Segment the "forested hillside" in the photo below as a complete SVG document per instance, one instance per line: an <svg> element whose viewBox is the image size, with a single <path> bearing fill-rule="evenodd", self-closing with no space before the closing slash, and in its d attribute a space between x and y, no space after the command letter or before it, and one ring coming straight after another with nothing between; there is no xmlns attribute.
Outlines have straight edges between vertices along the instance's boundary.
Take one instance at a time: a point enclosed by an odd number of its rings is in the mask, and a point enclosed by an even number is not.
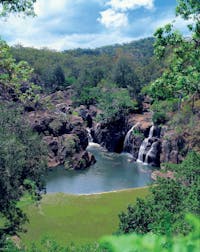
<svg viewBox="0 0 200 252"><path fill-rule="evenodd" d="M82 49L70 50L62 52L57 52L46 48L42 49L27 48L17 45L11 49L12 53L18 62L21 60L26 60L34 69L34 73L33 80L43 87L43 92L51 92L56 90L63 89L67 86L74 84L75 88L81 89L87 86L92 87L96 86L101 80L106 79L117 83L119 87L127 87L134 91L136 87L140 88L160 76L163 69L163 64L159 62L159 65L153 54L153 38L149 38L122 45L109 46L95 49Z"/></svg>

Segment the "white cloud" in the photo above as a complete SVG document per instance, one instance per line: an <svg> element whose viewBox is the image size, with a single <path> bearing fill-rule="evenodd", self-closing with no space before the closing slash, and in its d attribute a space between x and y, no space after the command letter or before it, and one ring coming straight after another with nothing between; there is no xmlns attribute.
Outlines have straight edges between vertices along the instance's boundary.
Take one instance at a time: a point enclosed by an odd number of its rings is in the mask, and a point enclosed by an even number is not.
<svg viewBox="0 0 200 252"><path fill-rule="evenodd" d="M154 0L111 0L104 5L109 7L107 10L100 12L101 17L97 19L97 20L107 28L121 28L127 26L129 22L128 21L128 16L127 12L131 10L138 9L136 8L143 7L148 9L152 9L154 6Z"/></svg>
<svg viewBox="0 0 200 252"><path fill-rule="evenodd" d="M115 9L116 10L124 11L131 10L141 7L146 7L144 8L152 9L154 5L154 0L109 0L111 1L106 4L112 7L111 8Z"/></svg>
<svg viewBox="0 0 200 252"><path fill-rule="evenodd" d="M39 17L43 17L48 16L53 14L54 15L61 13L62 13L65 8L66 8L70 1L64 0L48 0L48 2L45 0L39 0L34 4L34 8L36 13Z"/></svg>
<svg viewBox="0 0 200 252"><path fill-rule="evenodd" d="M118 28L123 27L128 25L128 19L125 13L117 12L112 9L107 9L107 10L100 12L101 17L97 19L99 20L98 21L102 23L106 28Z"/></svg>
<svg viewBox="0 0 200 252"><path fill-rule="evenodd" d="M87 0L37 0L36 5L36 13L39 15L35 18L21 18L11 15L5 22L0 18L0 35L11 45L20 43L25 46L30 46L39 48L48 47L52 49L61 50L77 48L93 48L116 43L124 43L144 37L151 36L157 27L162 26L175 18L172 9L165 9L164 12L157 8L154 9L154 14L150 11L141 11L141 16L139 11L135 14L134 9L141 7L149 9L153 7L154 0ZM177 19L176 27L184 29L183 27L185 24L181 19Z"/></svg>

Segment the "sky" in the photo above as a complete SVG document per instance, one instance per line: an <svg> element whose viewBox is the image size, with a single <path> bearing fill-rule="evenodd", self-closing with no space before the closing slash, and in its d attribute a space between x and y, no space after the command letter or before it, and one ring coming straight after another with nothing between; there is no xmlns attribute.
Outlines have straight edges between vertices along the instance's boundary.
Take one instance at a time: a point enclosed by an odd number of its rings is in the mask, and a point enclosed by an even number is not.
<svg viewBox="0 0 200 252"><path fill-rule="evenodd" d="M175 18L175 12L176 0L37 0L35 6L36 17L28 17L24 18L14 15L10 15L6 20L0 19L0 35L2 39L6 40L8 44L13 45L20 44L24 46L29 46L39 48L46 47L60 51L69 49L80 48L95 48L107 45L127 43L138 39L152 36L156 29L171 21ZM184 24L178 17L176 20L176 27L183 30Z"/></svg>

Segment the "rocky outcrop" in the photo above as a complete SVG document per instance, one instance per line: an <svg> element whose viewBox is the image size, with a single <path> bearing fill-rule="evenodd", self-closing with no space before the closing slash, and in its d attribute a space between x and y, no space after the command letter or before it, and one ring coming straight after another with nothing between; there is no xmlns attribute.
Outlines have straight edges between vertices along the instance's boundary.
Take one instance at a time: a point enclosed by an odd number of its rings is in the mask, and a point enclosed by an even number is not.
<svg viewBox="0 0 200 252"><path fill-rule="evenodd" d="M123 145L127 127L127 118L123 117L118 117L120 118L114 118L111 120L104 121L97 124L94 129L93 136L94 142L95 142L106 148L108 151L120 153L123 149Z"/></svg>
<svg viewBox="0 0 200 252"><path fill-rule="evenodd" d="M59 92L58 91L59 98L54 93L52 100L53 105L51 110L41 110L27 113L28 119L32 128L36 131L42 136L48 147L48 163L49 167L54 167L60 165L64 165L68 169L85 169L96 161L91 154L86 151L88 144L88 134L83 119L77 115L73 115L70 103L70 101L66 100L62 100L67 96ZM56 103L59 101L61 103Z"/></svg>
<svg viewBox="0 0 200 252"><path fill-rule="evenodd" d="M183 136L184 135L179 135L173 130L166 126L162 128L161 135L162 140L161 145L161 152L160 161L163 163L168 162L177 164L181 162L184 158L185 157L187 152L188 152L188 148L185 140Z"/></svg>

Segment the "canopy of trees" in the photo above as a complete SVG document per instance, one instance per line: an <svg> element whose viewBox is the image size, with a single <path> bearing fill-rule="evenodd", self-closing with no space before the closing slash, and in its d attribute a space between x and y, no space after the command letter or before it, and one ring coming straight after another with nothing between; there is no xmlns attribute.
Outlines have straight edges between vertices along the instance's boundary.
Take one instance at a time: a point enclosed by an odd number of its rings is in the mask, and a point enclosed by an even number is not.
<svg viewBox="0 0 200 252"><path fill-rule="evenodd" d="M34 15L34 6L33 6L36 1L37 0L0 0L0 8L1 6L0 13L0 17L2 16L6 16L10 14L11 13L23 13L25 15Z"/></svg>
<svg viewBox="0 0 200 252"><path fill-rule="evenodd" d="M32 82L31 81L31 74L33 73L33 69L30 67L26 61L20 61L17 63L10 53L10 49L6 42L0 39L0 89L1 93L0 95L3 99L8 100L19 101L23 103L36 102L39 98L38 94L37 96L35 92L41 88Z"/></svg>
<svg viewBox="0 0 200 252"><path fill-rule="evenodd" d="M156 55L160 58L166 56L166 52L168 52L168 66L163 75L150 85L149 90L149 94L155 99L168 99L172 97L181 97L181 98L190 96L200 93L200 24L200 2L195 0L179 0L178 2L179 4L176 9L176 15L179 16L190 23L187 27L190 34L186 39L179 31L174 29L173 24L168 24L164 27L158 29L155 33L156 40L155 45L155 51Z"/></svg>
<svg viewBox="0 0 200 252"><path fill-rule="evenodd" d="M35 69L33 79L42 86L45 92L47 91L51 92L55 90L56 85L55 78L55 69L59 67L63 71L65 78L64 84L56 87L62 89L69 85L73 84L73 86L77 92L81 92L82 88L87 86L92 87L97 86L101 80L105 79L115 83L120 87L130 87L130 92L133 96L140 91L140 87L145 85L156 78L159 77L163 67L163 63L155 64L157 63L153 55L153 38L148 38L133 43L100 48L92 50L84 50L82 49L70 50L62 52L58 52L43 48L45 49L40 50L32 48L25 48L19 45L12 48L11 50L13 55L17 62L22 60L26 60Z"/></svg>
<svg viewBox="0 0 200 252"><path fill-rule="evenodd" d="M13 108L14 105L5 106L1 105L0 108L0 182L0 216L1 220L0 231L0 242L4 239L6 234L12 235L21 230L22 224L26 221L26 217L20 208L18 208L17 203L27 190L28 191L36 196L43 187L43 177L46 167L46 152L44 147L44 143L41 142L41 138L36 134L34 134L27 124L25 120L21 118L19 111Z"/></svg>

